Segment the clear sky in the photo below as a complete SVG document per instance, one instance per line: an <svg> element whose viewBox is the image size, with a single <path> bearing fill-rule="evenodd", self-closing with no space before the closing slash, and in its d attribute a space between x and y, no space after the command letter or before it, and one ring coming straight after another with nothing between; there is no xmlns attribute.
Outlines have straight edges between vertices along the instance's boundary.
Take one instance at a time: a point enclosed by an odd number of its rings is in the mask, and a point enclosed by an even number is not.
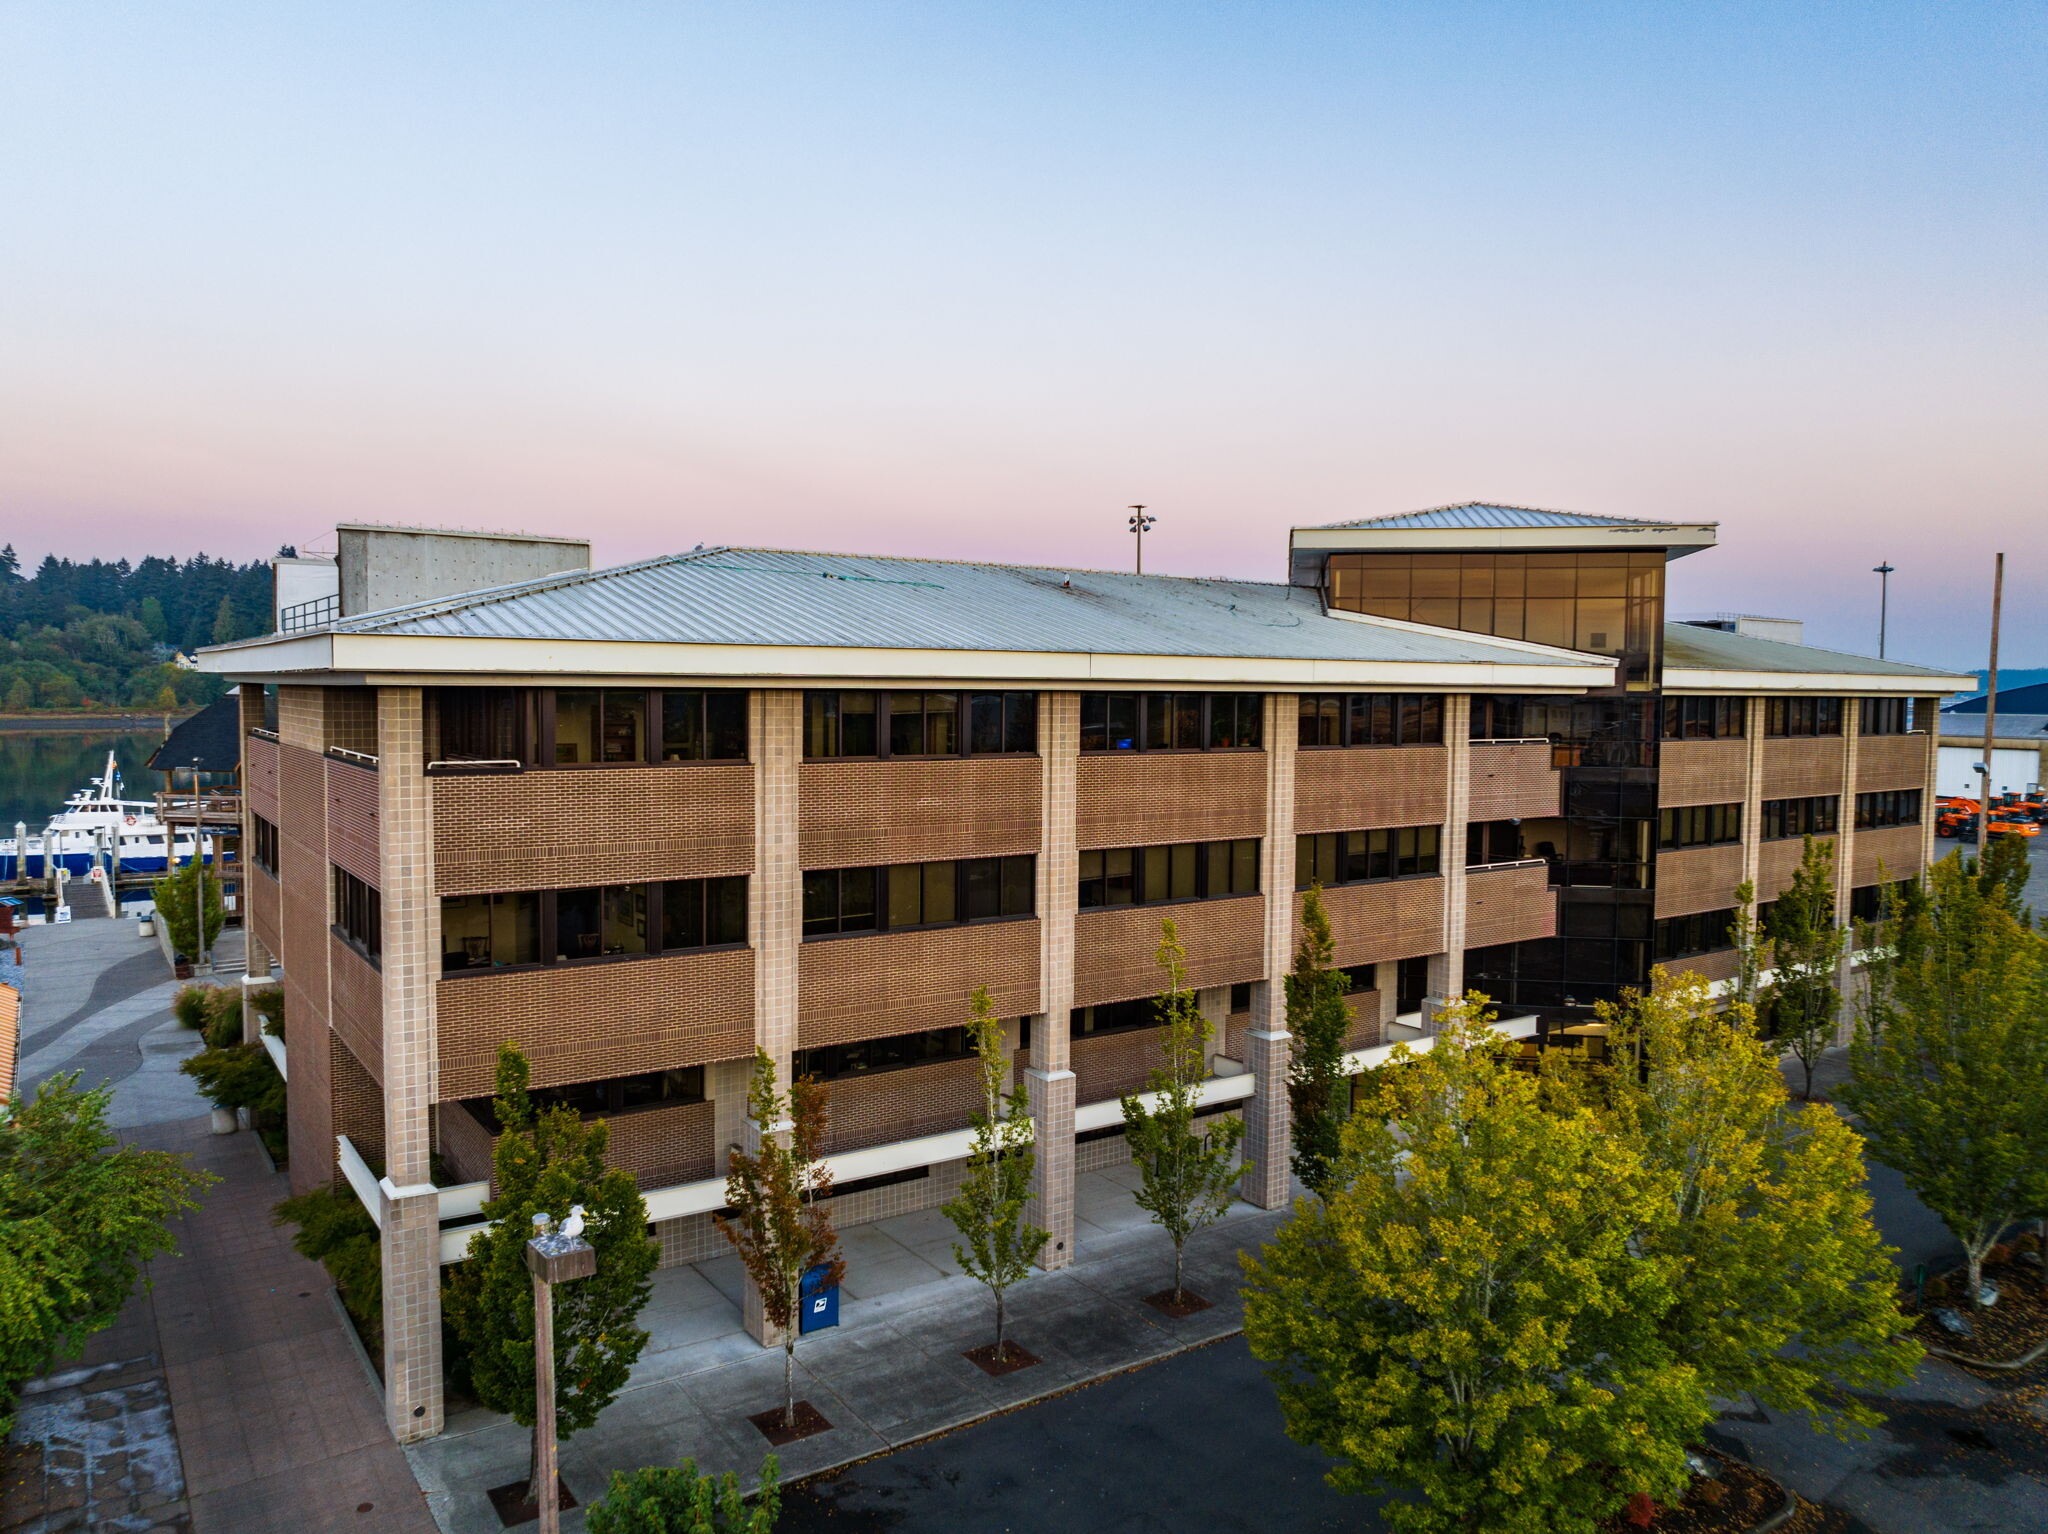
<svg viewBox="0 0 2048 1534"><path fill-rule="evenodd" d="M1892 654L1963 666L1981 658L1992 549L2010 553L2008 660L2048 665L2047 12L2035 4L1047 3L779 4L10 0L0 7L0 534L30 558L193 551L255 557L351 518L585 533L605 563L716 541L1124 566L1126 502L1155 508L1148 568L1281 577L1285 527L1470 499L1721 522L1724 548L1674 566L1674 612L1738 609L1805 617L1814 642L1874 649L1876 563L1894 563Z"/></svg>

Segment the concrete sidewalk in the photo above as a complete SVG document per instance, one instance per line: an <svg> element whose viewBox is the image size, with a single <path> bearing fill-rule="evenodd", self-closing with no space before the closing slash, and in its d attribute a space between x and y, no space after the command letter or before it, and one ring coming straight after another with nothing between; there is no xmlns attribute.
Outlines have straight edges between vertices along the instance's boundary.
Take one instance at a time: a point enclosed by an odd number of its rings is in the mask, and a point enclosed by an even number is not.
<svg viewBox="0 0 2048 1534"><path fill-rule="evenodd" d="M1189 1242L1187 1286L1214 1302L1212 1308L1177 1322L1141 1301L1171 1284L1171 1245L1130 1199L1130 1167L1083 1175L1080 1208L1093 1227L1074 1267L1037 1275L1010 1292L1010 1337L1042 1360L1035 1366L994 1380L961 1355L993 1339L993 1308L983 1286L950 1270L950 1225L934 1210L855 1227L842 1234L850 1262L839 1328L802 1339L797 1348L797 1390L833 1423L833 1430L777 1450L785 1481L816 1473L1234 1333L1242 1327L1238 1250L1261 1243L1286 1215L1243 1205ZM701 1469L751 1478L770 1447L746 1417L781 1404L782 1351L759 1348L740 1328L736 1258L661 1271L643 1323L654 1336L628 1387L593 1428L571 1440L561 1455L562 1475L580 1500L600 1499L613 1472L695 1459ZM499 1525L484 1493L525 1473L528 1435L507 1419L475 1409L452 1416L444 1435L406 1450L443 1534L494 1534Z"/></svg>

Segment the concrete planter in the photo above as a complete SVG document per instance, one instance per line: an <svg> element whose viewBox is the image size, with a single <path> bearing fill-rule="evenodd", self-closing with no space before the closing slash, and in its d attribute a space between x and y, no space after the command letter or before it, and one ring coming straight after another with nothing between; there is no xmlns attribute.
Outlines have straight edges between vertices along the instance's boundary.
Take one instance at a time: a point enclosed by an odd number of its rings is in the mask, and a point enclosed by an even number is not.
<svg viewBox="0 0 2048 1534"><path fill-rule="evenodd" d="M210 1132L215 1135L226 1135L234 1133L238 1127L235 1111L215 1106L210 1113Z"/></svg>

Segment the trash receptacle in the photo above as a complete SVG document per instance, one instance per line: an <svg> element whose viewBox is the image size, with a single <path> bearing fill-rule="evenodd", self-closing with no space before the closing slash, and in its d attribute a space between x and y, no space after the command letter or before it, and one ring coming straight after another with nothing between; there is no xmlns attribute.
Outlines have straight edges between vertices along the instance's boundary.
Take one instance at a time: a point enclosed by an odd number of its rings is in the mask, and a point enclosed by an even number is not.
<svg viewBox="0 0 2048 1534"><path fill-rule="evenodd" d="M837 1326L839 1313L839 1286L835 1283L828 1284L824 1281L831 1268L821 1264L807 1271L800 1283L800 1310L799 1335Z"/></svg>

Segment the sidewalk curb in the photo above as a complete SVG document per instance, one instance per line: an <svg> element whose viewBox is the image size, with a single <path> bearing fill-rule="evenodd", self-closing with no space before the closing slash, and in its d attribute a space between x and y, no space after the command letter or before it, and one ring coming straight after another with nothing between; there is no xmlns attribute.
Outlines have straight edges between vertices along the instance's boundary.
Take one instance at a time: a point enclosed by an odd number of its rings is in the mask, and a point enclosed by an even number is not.
<svg viewBox="0 0 2048 1534"><path fill-rule="evenodd" d="M1772 1477L1774 1484L1779 1484L1784 1493L1784 1501L1778 1510L1751 1528L1746 1534L1769 1534L1789 1521L1799 1510L1799 1496Z"/></svg>
<svg viewBox="0 0 2048 1534"><path fill-rule="evenodd" d="M1923 1344L1923 1350L1927 1355L1971 1367L1995 1370L2017 1370L2030 1366L2048 1354L2048 1340L2017 1357L2005 1360L1985 1360L1929 1344Z"/></svg>

